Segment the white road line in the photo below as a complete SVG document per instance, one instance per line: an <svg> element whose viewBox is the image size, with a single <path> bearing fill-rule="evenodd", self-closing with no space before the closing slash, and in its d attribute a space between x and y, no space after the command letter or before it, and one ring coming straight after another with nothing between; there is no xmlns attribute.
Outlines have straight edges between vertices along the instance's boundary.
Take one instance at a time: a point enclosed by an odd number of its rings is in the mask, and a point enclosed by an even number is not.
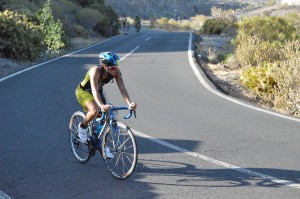
<svg viewBox="0 0 300 199"><path fill-rule="evenodd" d="M277 178L253 171L236 166L205 156L182 148L166 142L150 136L133 129L132 129L137 136L143 137L157 143L172 149L200 159L223 167L235 170L246 174L276 183L285 185L293 188L300 189L300 184L295 183L291 181L283 180ZM246 107L250 108L267 113L280 117L300 122L300 120L282 115L254 107L233 99L227 96L216 91L209 86L202 77L196 66L193 61L191 48L192 44L192 35L190 32L190 36L188 50L188 55L190 64L196 76L202 85L207 89L213 93L223 98ZM89 48L104 42L104 41L89 47L82 49L52 60L36 65L8 76L4 78L0 79L0 82L27 71L50 62L52 62L61 58L75 53ZM11 199L10 197L0 190L0 199ZM138 46L123 57L122 56L121 61L125 59L140 47Z"/></svg>
<svg viewBox="0 0 300 199"><path fill-rule="evenodd" d="M87 49L95 46L108 41L114 38L118 37L119 36L114 36L116 37L113 37L104 41L98 43L82 49L78 50L62 56L45 62L32 66L18 72L12 74L0 79L0 84L3 81L15 76L19 75L20 74L33 69L46 64L63 58L76 53Z"/></svg>
<svg viewBox="0 0 300 199"><path fill-rule="evenodd" d="M300 184L294 183L295 182L280 179L267 175L257 172L242 168L228 163L224 162L208 157L204 155L199 154L174 145L156 138L150 136L133 129L134 134L147 139L154 142L172 149L186 154L205 161L214 164L230 169L232 169L251 176L270 181L275 183L280 184L291 187L296 189L300 189Z"/></svg>
<svg viewBox="0 0 300 199"><path fill-rule="evenodd" d="M0 189L0 199L13 199L10 197L2 191Z"/></svg>
<svg viewBox="0 0 300 199"><path fill-rule="evenodd" d="M300 122L300 119L295 118L287 116L277 113L263 109L259 108L249 105L237 100L227 96L224 94L216 90L209 86L203 78L195 64L193 60L192 39L192 34L190 33L189 43L188 50L188 56L190 65L195 74L199 81L206 89L215 94L227 100L245 107L252 109L269 114L286 119L292 120L293 121Z"/></svg>
<svg viewBox="0 0 300 199"><path fill-rule="evenodd" d="M138 49L140 46L135 47L131 52L130 52L120 59L122 61L125 59Z"/></svg>
<svg viewBox="0 0 300 199"><path fill-rule="evenodd" d="M150 37L145 40L146 41L147 41L152 38Z"/></svg>

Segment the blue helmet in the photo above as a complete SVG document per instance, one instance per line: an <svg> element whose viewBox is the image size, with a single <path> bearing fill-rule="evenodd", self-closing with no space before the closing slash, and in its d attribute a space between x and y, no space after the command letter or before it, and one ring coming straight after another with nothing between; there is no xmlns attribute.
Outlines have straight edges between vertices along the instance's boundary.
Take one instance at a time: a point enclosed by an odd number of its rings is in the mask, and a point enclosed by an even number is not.
<svg viewBox="0 0 300 199"><path fill-rule="evenodd" d="M102 63L107 65L110 66L118 66L120 62L120 60L117 54L113 52L103 52L99 54L99 58Z"/></svg>

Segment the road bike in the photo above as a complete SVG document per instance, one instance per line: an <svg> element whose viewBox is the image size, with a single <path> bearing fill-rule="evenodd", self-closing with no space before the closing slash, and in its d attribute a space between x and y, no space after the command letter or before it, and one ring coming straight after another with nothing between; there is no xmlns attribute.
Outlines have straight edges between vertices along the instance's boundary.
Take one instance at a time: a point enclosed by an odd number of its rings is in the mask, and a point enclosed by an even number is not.
<svg viewBox="0 0 300 199"><path fill-rule="evenodd" d="M134 114L136 118L136 112L125 106L112 106L111 104L109 112L102 112L101 117L93 121L88 124L88 138L86 142L84 142L79 138L78 131L78 124L84 120L85 114L80 111L75 112L72 116L69 123L70 143L73 154L80 163L84 163L88 162L90 158L96 154L96 151L99 151L104 160L107 168L113 176L119 179L126 179L134 172L137 162L138 155L137 146L133 132L127 125L115 119L118 110L128 110L130 113L123 118L128 119ZM113 157L107 157L105 151L108 147Z"/></svg>

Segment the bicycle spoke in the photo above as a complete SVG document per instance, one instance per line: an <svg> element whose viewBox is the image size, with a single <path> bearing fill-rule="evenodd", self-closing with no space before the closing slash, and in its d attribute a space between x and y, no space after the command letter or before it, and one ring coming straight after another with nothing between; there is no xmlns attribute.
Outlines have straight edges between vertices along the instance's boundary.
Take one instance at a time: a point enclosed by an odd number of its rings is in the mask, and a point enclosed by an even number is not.
<svg viewBox="0 0 300 199"><path fill-rule="evenodd" d="M124 147L123 151L124 150L125 151L129 149L135 147L132 145L128 147Z"/></svg>
<svg viewBox="0 0 300 199"><path fill-rule="evenodd" d="M105 158L105 162L110 173L115 177L120 179L124 179L130 176L133 172L135 168L137 161L137 153L136 144L134 138L134 136L131 131L129 127L124 124L118 121L110 132L106 132L107 139L106 139L102 148L104 151L106 146L110 149L115 148L112 150L114 157L111 159Z"/></svg>
<svg viewBox="0 0 300 199"><path fill-rule="evenodd" d="M131 164L133 164L133 161L129 158L126 156L126 157L130 163Z"/></svg>
<svg viewBox="0 0 300 199"><path fill-rule="evenodd" d="M120 145L118 149L122 148L123 146L123 144L124 146L126 142L130 139L132 138L128 137L126 141L122 143L121 147Z"/></svg>
<svg viewBox="0 0 300 199"><path fill-rule="evenodd" d="M117 164L120 158L121 153L120 155L119 153L115 164L114 167L116 167L116 164L118 168L118 164Z"/></svg>

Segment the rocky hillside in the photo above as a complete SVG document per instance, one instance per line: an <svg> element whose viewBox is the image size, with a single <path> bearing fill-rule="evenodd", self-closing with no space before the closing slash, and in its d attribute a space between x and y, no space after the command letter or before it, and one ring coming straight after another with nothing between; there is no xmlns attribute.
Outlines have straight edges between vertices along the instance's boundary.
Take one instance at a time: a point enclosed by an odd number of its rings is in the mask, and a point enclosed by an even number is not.
<svg viewBox="0 0 300 199"><path fill-rule="evenodd" d="M121 0L106 0L106 3L112 6L115 11L121 16L123 17L127 16L132 17L138 15L145 19L154 18L159 18L163 17L181 19L188 19L192 16L199 15L210 15L210 10L212 6L219 8L226 9L241 9L247 7L251 1L225 0L162 0ZM260 0L260 4L265 1Z"/></svg>

